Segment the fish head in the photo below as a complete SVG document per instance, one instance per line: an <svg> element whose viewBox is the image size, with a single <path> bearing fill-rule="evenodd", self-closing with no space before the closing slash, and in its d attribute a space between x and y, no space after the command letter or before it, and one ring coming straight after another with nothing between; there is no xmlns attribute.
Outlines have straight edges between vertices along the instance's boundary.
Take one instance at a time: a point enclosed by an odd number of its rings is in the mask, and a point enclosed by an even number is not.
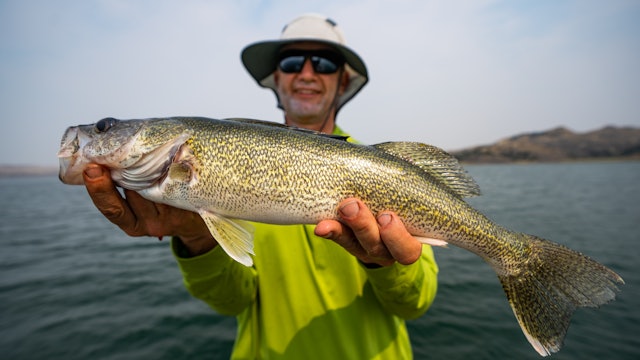
<svg viewBox="0 0 640 360"><path fill-rule="evenodd" d="M134 190L144 189L150 186L165 174L176 152L191 136L192 132L179 121L173 118L159 119L129 120L119 120L112 118L105 118L93 124L73 126L68 128L63 135L58 156L60 165L59 170L59 177L62 182L68 184L84 184L82 172L88 164L93 163L101 165L110 169L113 180L122 187Z"/></svg>

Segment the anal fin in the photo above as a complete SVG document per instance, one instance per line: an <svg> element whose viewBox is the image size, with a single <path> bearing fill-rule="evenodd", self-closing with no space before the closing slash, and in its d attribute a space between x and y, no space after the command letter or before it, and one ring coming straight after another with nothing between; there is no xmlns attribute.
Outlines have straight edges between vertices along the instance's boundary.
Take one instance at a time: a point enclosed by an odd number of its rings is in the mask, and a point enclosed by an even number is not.
<svg viewBox="0 0 640 360"><path fill-rule="evenodd" d="M433 238L423 237L419 237L415 236L415 237L420 243L429 245L434 246L442 247L446 247L448 246L448 242L443 240Z"/></svg>

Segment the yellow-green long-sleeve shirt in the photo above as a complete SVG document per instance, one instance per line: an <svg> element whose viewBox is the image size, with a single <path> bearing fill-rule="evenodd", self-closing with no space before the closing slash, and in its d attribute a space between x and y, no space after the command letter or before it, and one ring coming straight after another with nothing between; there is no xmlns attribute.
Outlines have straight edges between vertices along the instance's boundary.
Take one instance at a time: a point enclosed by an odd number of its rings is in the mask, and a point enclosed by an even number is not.
<svg viewBox="0 0 640 360"><path fill-rule="evenodd" d="M221 314L237 316L238 332L232 355L232 359L411 359L412 353L404 319L418 318L427 310L435 297L438 271L431 247L424 245L422 257L415 263L407 266L398 264L375 269L366 268L344 249L332 241L314 236L314 225L298 225L282 226L256 223L254 242L254 266L248 267L234 261L218 246L206 254L191 258L180 258L180 240L173 239L173 248L187 288L193 296L204 301Z"/></svg>

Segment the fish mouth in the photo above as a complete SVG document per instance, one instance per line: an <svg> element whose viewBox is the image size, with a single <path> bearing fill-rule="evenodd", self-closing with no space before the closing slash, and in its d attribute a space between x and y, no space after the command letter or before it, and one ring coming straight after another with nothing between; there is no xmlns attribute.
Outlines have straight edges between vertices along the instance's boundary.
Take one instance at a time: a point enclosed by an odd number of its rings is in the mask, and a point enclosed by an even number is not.
<svg viewBox="0 0 640 360"><path fill-rule="evenodd" d="M84 169L84 165L79 163L80 158L79 151L81 148L81 141L79 129L76 125L67 129L61 140L61 146L57 154L59 161L59 172L58 177L63 183L75 185L80 185L84 183L82 173Z"/></svg>

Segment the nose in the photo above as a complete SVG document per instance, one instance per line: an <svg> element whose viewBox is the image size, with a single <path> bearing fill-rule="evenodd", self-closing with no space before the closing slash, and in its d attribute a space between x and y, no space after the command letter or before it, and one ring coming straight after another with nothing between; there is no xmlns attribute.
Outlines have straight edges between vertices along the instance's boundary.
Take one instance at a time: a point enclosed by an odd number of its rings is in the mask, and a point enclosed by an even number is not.
<svg viewBox="0 0 640 360"><path fill-rule="evenodd" d="M315 75L315 72L311 63L311 61L308 57L303 64L303 66L300 72L300 76L306 76L306 77Z"/></svg>

